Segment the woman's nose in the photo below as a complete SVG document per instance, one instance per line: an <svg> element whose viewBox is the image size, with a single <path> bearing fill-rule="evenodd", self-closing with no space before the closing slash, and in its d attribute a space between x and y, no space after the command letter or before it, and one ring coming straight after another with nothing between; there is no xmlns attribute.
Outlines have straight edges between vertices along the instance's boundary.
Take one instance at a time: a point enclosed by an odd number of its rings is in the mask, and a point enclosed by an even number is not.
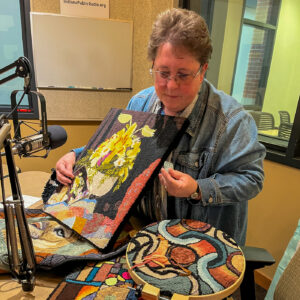
<svg viewBox="0 0 300 300"><path fill-rule="evenodd" d="M179 87L178 80L176 76L170 76L168 79L167 83L167 87L171 89L174 89Z"/></svg>

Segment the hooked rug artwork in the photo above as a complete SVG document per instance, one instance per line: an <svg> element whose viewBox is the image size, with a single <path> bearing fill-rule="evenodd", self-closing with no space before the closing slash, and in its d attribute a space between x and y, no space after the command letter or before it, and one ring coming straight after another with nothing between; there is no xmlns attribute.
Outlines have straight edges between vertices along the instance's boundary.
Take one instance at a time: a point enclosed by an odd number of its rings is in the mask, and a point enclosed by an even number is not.
<svg viewBox="0 0 300 300"><path fill-rule="evenodd" d="M44 210L60 222L77 233L102 251L110 251L119 230L126 219L131 208L141 196L146 187L152 182L170 153L175 147L188 125L188 121L184 118L167 116L149 113L116 109L112 109L105 118L76 161L74 171L75 178L70 187L60 186L50 197L46 202Z"/></svg>
<svg viewBox="0 0 300 300"><path fill-rule="evenodd" d="M186 220L174 219L172 220L164 220L157 223L150 224L140 231L137 234L129 243L127 249L126 256L129 272L136 283L144 285L146 283L159 289L161 295L170 296L177 294L186 296L209 295L215 299L218 292L221 299L225 298L233 293L242 281L245 268L245 260L242 251L233 239L225 233L204 222L193 220Z"/></svg>
<svg viewBox="0 0 300 300"><path fill-rule="evenodd" d="M122 300L137 300L134 289L135 285L127 269L125 257L122 256L115 259L96 263L90 263L67 276L55 289L47 299L50 300L80 299L85 300L115 299Z"/></svg>
<svg viewBox="0 0 300 300"><path fill-rule="evenodd" d="M141 229L141 225L134 218L130 218L123 227L115 243L111 252L107 253L102 252L73 231L39 209L25 209L25 213L35 253L37 268L48 270L58 267L69 262L80 263L84 261L100 261L110 259L124 253L126 246L130 239L137 231ZM10 272L7 247L6 242L6 228L5 224L4 211L0 209L0 273L6 273ZM19 252L21 255L21 249L18 241Z"/></svg>

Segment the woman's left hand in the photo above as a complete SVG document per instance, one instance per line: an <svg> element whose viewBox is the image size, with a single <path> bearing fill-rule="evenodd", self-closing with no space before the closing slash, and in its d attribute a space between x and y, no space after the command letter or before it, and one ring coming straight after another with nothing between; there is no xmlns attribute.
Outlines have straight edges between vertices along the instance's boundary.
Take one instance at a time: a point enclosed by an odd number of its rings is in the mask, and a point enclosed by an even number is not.
<svg viewBox="0 0 300 300"><path fill-rule="evenodd" d="M163 167L159 176L159 177L161 184L164 185L164 186L167 191L169 195L177 197L189 197L197 190L197 186L198 184L196 180L189 175L185 173L172 169L168 169L168 171L166 171Z"/></svg>

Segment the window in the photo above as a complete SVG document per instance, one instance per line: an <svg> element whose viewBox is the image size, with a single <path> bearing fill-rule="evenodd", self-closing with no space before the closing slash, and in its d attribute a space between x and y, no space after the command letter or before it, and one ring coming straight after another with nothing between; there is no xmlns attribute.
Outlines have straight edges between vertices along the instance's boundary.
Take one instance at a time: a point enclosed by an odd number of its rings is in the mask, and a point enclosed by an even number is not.
<svg viewBox="0 0 300 300"><path fill-rule="evenodd" d="M29 1L17 0L11 0L9 1L0 1L0 70L4 70L0 72L0 82L3 81L4 83L0 85L0 113L8 114L11 110L11 93L15 90L21 90L17 94L16 100L19 101L23 93L24 79L19 77L14 78L5 82L5 79L14 74L17 68L13 67L7 69L6 67L12 64L21 57L27 57L32 63L32 50L30 34L29 11L30 13ZM26 95L19 106L19 110L18 117L24 119L38 119L38 108L37 99L34 95L30 94ZM35 86L33 68L32 69L31 89L34 90Z"/></svg>
<svg viewBox="0 0 300 300"><path fill-rule="evenodd" d="M300 135L300 108L298 103L300 92L299 80L300 76L300 28L299 24L300 16L300 1L284 0L246 0L242 1L210 0L211 15L205 17L206 0L187 0L181 2L181 7L195 10L207 20L212 23L211 34L213 45L213 52L206 78L217 87L236 98L253 116L258 127L259 140L267 146L267 159L298 168L300 168L300 155L299 151Z"/></svg>
<svg viewBox="0 0 300 300"><path fill-rule="evenodd" d="M245 108L256 110L262 110L263 102L271 61L279 9L279 1L261 0L246 0L244 9L238 55L233 83L232 94L239 102L243 104Z"/></svg>
<svg viewBox="0 0 300 300"><path fill-rule="evenodd" d="M214 1L210 0L202 0L200 1L196 0L192 1L188 0L179 0L179 7L181 7L198 12L206 21L209 30L211 33L212 25L212 21L214 6Z"/></svg>

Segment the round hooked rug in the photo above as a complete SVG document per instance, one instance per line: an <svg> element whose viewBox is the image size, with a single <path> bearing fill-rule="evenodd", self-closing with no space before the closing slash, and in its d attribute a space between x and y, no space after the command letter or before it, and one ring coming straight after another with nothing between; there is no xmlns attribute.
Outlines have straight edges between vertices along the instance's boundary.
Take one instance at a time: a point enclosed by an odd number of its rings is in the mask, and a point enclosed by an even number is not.
<svg viewBox="0 0 300 300"><path fill-rule="evenodd" d="M129 271L133 279L139 284L145 285L146 283L159 289L161 295L170 296L177 294L189 296L196 299L201 295L214 296L219 293L221 297L225 297L233 293L239 286L243 278L245 267L245 260L242 252L240 248L230 236L206 223L193 220L184 220L177 219L173 220L166 220L151 224L146 227L137 233L135 237L131 240L127 248L126 257Z"/></svg>

